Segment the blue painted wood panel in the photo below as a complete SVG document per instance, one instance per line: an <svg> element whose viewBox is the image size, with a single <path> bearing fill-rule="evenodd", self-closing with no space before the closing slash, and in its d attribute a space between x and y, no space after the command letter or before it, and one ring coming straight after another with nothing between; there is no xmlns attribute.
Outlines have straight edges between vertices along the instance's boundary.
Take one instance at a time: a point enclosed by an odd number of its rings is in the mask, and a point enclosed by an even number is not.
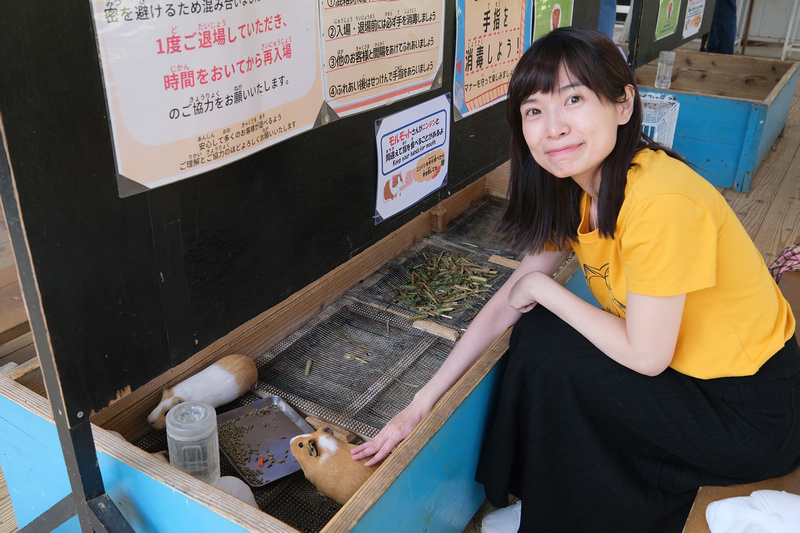
<svg viewBox="0 0 800 533"><path fill-rule="evenodd" d="M800 69L794 71L787 83L780 91L773 101L769 103L769 107L764 117L763 131L756 161L756 168L764 158L782 131L785 126L797 84Z"/></svg>
<svg viewBox="0 0 800 533"><path fill-rule="evenodd" d="M600 306L587 284L585 277L580 269L565 283L565 288L585 301L599 308Z"/></svg>
<svg viewBox="0 0 800 533"><path fill-rule="evenodd" d="M55 424L40 417L0 394L0 460L19 528L23 527L71 492ZM107 493L137 533L191 533L245 532L244 528L231 522L179 491L154 479L106 453L99 452L98 459ZM80 533L80 525L76 516L54 531L61 533Z"/></svg>
<svg viewBox="0 0 800 533"><path fill-rule="evenodd" d="M675 150L686 158L696 171L714 185L744 192L749 191L753 175L785 125L788 113L797 83L798 70L778 89L777 96L770 102L739 100L714 96L642 89L642 94L663 92L673 95L680 105L673 146Z"/></svg>
<svg viewBox="0 0 800 533"><path fill-rule="evenodd" d="M71 493L68 477L55 425L13 402L0 394L0 466L5 477L18 525L21 528ZM77 517L55 531L64 532L80 532Z"/></svg>
<svg viewBox="0 0 800 533"><path fill-rule="evenodd" d="M715 186L734 188L737 181L737 170L749 122L752 106L751 102L664 91L675 96L680 105L673 146L675 150L686 158L695 170Z"/></svg>
<svg viewBox="0 0 800 533"><path fill-rule="evenodd" d="M505 359L501 359L452 414L446 422L352 530L357 533L457 532L461 532L485 499L484 487L474 480L478 459L484 436L495 408L494 402L501 378Z"/></svg>

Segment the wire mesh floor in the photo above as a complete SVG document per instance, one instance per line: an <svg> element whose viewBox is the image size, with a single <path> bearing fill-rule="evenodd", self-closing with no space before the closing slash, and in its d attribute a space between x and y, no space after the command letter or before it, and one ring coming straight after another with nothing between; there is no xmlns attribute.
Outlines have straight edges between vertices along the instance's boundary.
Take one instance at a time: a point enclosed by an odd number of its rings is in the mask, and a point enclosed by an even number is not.
<svg viewBox="0 0 800 533"><path fill-rule="evenodd" d="M362 437L372 437L398 412L412 400L416 391L433 376L454 343L415 328L409 319L413 313L399 310L388 311L347 295L328 307L274 348L256 360L259 371L258 391L282 398L300 412L309 413L349 430Z"/></svg>
<svg viewBox="0 0 800 533"><path fill-rule="evenodd" d="M444 257L453 262L458 261L489 272L475 272L478 276L486 278L486 283L481 284L480 291L458 302L452 310L446 310L450 304L446 298L441 300L441 306L445 308L442 312L429 315L426 319L459 331L465 330L476 314L514 271L510 268L491 263L489 259L494 254L477 248L469 248L450 242L439 237L424 239L403 255L389 262L375 274L368 278L351 293L366 300L373 299L387 304L387 308L396 307L420 316L421 310L403 302L404 298L398 296L399 288L412 287L419 284L413 280L412 271L419 271L420 267L432 264ZM440 271L447 277L447 271ZM437 294L432 294L430 298L435 298Z"/></svg>
<svg viewBox="0 0 800 533"><path fill-rule="evenodd" d="M494 229L495 225L500 218L504 204L504 200L492 197L486 196L475 203L452 222L451 226L446 232L438 237L449 243L476 249L488 254L495 254L512 259L519 260L524 253L512 249L502 242L500 236Z"/></svg>

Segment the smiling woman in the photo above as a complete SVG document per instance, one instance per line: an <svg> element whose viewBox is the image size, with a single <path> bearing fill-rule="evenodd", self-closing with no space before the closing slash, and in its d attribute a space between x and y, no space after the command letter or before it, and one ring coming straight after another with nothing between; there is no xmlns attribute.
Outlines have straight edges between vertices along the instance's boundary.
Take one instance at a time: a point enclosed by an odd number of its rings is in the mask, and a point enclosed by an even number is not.
<svg viewBox="0 0 800 533"><path fill-rule="evenodd" d="M522 132L528 148L534 159L546 170L558 178L573 178L590 197L595 198L598 192L596 179L602 164L616 144L617 127L625 124L630 120L635 95L632 86L626 86L624 99L618 103L605 101L583 84L575 81L566 68L561 67L556 90L551 93L536 92L525 99L519 107L522 118Z"/></svg>
<svg viewBox="0 0 800 533"><path fill-rule="evenodd" d="M535 42L519 61L510 81L507 112L511 130L509 201L498 225L509 243L528 252L515 272L475 318L436 375L374 440L354 449L354 458L382 459L424 417L438 398L508 326L513 328L497 410L478 465L477 479L485 485L488 500L497 507L505 505L511 492L523 505L487 522L508 521L503 530L579 532L680 532L699 485L722 485L782 476L800 465L800 414L790 408L800 400L800 348L794 340L795 319L754 245L721 194L673 153L642 134L642 106L633 74L611 39L593 29L570 27L555 30ZM553 272L570 251L575 253L599 308L579 298L552 280Z"/></svg>

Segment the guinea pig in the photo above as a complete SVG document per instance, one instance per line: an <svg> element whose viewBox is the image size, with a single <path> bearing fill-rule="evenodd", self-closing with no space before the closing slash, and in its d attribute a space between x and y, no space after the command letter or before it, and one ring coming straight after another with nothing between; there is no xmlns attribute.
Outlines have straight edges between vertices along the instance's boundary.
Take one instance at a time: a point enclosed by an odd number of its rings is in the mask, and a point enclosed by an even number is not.
<svg viewBox="0 0 800 533"><path fill-rule="evenodd" d="M258 378L258 371L255 363L248 355L234 354L223 358L207 368L163 392L161 401L146 419L155 429L163 429L167 426L165 421L167 412L174 406L187 401L201 401L216 407L226 404L240 397L254 385Z"/></svg>
<svg viewBox="0 0 800 533"><path fill-rule="evenodd" d="M373 473L378 465L368 467L363 464L366 460L356 461L352 458L351 451L355 445L338 440L334 437L330 428L324 427L310 434L304 434L293 437L290 442L290 448L293 455L299 463L307 479L324 495L331 498L341 505L345 504Z"/></svg>

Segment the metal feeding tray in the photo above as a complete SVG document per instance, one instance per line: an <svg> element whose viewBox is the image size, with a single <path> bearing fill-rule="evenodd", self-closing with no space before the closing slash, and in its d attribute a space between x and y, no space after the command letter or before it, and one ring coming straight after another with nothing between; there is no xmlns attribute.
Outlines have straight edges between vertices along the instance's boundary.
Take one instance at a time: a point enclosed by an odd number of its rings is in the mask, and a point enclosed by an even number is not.
<svg viewBox="0 0 800 533"><path fill-rule="evenodd" d="M251 404L218 415L217 419L220 448L235 469L251 487L260 487L300 470L300 466L290 452L290 440L294 436L315 431L296 411L279 397L271 396L259 400Z"/></svg>

